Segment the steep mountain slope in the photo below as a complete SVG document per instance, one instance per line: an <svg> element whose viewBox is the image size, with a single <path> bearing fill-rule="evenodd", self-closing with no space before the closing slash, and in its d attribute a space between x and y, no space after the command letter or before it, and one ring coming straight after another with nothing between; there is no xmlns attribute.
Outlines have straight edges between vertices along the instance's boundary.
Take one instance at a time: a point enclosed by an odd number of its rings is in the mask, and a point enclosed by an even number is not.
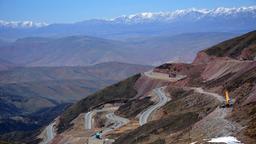
<svg viewBox="0 0 256 144"><path fill-rule="evenodd" d="M50 24L27 22L12 22L0 21L0 37L7 39L14 39L31 36L42 36L47 37L51 36L59 37L75 35L87 35L106 38L123 39L133 37L158 36L161 35L174 35L182 33L195 32L247 32L256 29L255 21L256 7L254 6L247 6L249 7L229 8L224 8L222 7L214 9L193 9L195 8L178 10L171 12L161 12L155 13L147 12L129 15L127 16L122 16L108 20L98 19L87 20L80 22L68 24Z"/></svg>
<svg viewBox="0 0 256 144"><path fill-rule="evenodd" d="M131 39L124 41L116 41L92 37L81 36L77 36L58 38L28 38L20 39L12 43L6 45L0 46L1 51L0 56L1 58L12 62L18 64L29 66L85 66L92 65L104 62L109 62L114 61L139 64L154 65L162 63L168 60L174 60L191 61L194 57L197 51L205 47L209 47L224 40L235 36L237 34L227 33L190 33L188 34L184 34L173 36L169 36L146 38L141 38ZM190 53L186 53L186 51L190 51ZM157 55L154 53L160 53Z"/></svg>
<svg viewBox="0 0 256 144"><path fill-rule="evenodd" d="M199 52L197 57L194 61L195 63L198 61L202 61L202 59L205 59L206 60L210 58L207 58L208 55L212 57L228 57L240 60L255 60L256 56L256 48L255 50L256 44L255 39L256 31L253 31L247 34L221 43L217 45L207 49L200 52Z"/></svg>
<svg viewBox="0 0 256 144"><path fill-rule="evenodd" d="M24 135L28 135L35 134L34 131L51 121L64 110L67 106L96 91L136 73L145 71L152 68L149 66L137 65L113 62L109 62L87 67L36 67L30 68L20 67L0 72L0 123L1 130L0 131L1 139L13 140L18 139L24 139Z"/></svg>
<svg viewBox="0 0 256 144"><path fill-rule="evenodd" d="M243 143L255 143L255 117L256 115L255 110L256 62L253 60L238 60L234 58L209 55L205 52L205 60L199 54L195 62L191 64L175 63L167 63L156 68L152 71L136 75L91 95L68 108L63 114L56 119L55 131L57 131L57 135L52 142L57 143L74 142L81 143L98 141L91 136L96 131L105 129L112 126L107 119L97 120L91 130L85 129L83 125L85 113L98 109L103 109L110 106L121 106L114 112L130 119L129 123L124 125L120 128L115 129L103 134L103 138L109 138L114 139L116 144L123 143L129 144L140 143L190 143L194 142L201 143L205 143L215 137L233 136ZM163 106L153 111L147 120L146 124L142 125L138 124L139 118L145 110L156 104L160 101L157 97L156 89L162 89L161 97L166 97L170 100ZM231 98L234 102L233 107L220 107L225 100L224 93L226 89L229 93ZM245 39L251 39L249 44L255 44L255 31L241 36L243 39L238 40L238 45ZM227 45L222 48L228 51L233 49L231 40L224 42ZM247 49L248 44L244 45L240 45L238 49ZM220 48L215 45L212 49L215 51ZM93 117L101 118L97 113ZM256 49L254 45L250 49ZM97 121L101 121L102 127ZM143 100L144 104L139 105ZM98 142L102 144L103 140ZM250 56L255 54L252 52Z"/></svg>
<svg viewBox="0 0 256 144"><path fill-rule="evenodd" d="M221 43L221 44L211 48L207 49L206 52L209 56L214 55L220 57L226 56L238 59L249 60L254 60L255 56L256 56L256 52L255 48L256 44L255 39L256 31L253 31L244 36L239 37L225 42L226 43Z"/></svg>

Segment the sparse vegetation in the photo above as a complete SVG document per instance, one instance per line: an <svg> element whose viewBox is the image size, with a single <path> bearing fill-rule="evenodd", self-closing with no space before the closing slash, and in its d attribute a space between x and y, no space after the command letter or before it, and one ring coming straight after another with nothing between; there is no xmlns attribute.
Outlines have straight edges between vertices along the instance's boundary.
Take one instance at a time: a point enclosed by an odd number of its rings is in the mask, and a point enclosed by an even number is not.
<svg viewBox="0 0 256 144"><path fill-rule="evenodd" d="M159 139L155 141L149 144L165 144L165 140L163 139Z"/></svg>
<svg viewBox="0 0 256 144"><path fill-rule="evenodd" d="M162 135L162 137L165 137L168 133L173 132L173 133L179 130L181 130L185 128L199 120L198 115L195 113L182 113L184 114L174 115L169 115L168 117L160 119L160 120L150 122L138 128L133 131L126 134L121 135L115 142L114 144L121 144L119 143L131 144L142 143L150 139L150 136L158 135L158 136Z"/></svg>
<svg viewBox="0 0 256 144"><path fill-rule="evenodd" d="M204 50L208 55L213 55L219 57L227 56L238 59L240 55L243 59L245 59L253 60L253 57L245 57L241 56L242 52L246 49L250 49L251 51L251 55L255 56L256 54L255 52L256 48L255 43L256 45L256 31L253 31L249 33L242 36L237 37L227 41L221 43L208 49Z"/></svg>
<svg viewBox="0 0 256 144"><path fill-rule="evenodd" d="M134 117L142 111L154 103L155 102L150 101L150 99L148 98L143 98L145 99L137 100L130 100L126 103L125 104L120 106L120 108L116 111L116 115L117 114L123 117L130 118Z"/></svg>

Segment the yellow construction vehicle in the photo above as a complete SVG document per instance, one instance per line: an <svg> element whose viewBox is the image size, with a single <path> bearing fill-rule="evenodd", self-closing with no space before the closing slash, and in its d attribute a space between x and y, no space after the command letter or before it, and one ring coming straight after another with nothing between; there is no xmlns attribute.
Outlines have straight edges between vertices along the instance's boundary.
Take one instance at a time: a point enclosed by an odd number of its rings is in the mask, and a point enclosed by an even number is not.
<svg viewBox="0 0 256 144"><path fill-rule="evenodd" d="M224 101L221 105L221 108L224 108L233 106L233 102L231 98L229 97L229 93L226 89L225 91L225 103Z"/></svg>

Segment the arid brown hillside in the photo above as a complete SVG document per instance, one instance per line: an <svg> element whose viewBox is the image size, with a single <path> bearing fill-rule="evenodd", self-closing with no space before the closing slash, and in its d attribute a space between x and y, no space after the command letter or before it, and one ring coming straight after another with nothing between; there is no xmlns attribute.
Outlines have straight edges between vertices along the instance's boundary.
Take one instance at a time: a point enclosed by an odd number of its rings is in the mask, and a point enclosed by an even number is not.
<svg viewBox="0 0 256 144"><path fill-rule="evenodd" d="M231 59L224 60L216 58L205 64L194 64L190 65L184 64L165 64L155 69L155 71L161 71L167 73L172 72L187 74L187 78L181 81L169 85L170 94L173 100L163 107L159 112L165 118L171 117L174 118L173 114L178 115L188 112L191 112L190 108L193 110L199 110L200 115L208 114L209 116L203 116L201 120L197 120L195 125L191 119L188 129L182 128L179 130L165 130L166 125L164 125L161 118L153 123L148 123L147 127L152 127L153 124L156 127L150 128L151 133L147 130L146 125L131 133L125 134L118 139L117 143L130 140L130 143L141 143L156 142L160 140L166 143L187 143L195 141L202 142L202 139L208 139L212 137L221 136L230 134L237 137L241 141L244 143L256 143L255 135L256 131L255 123L256 111L255 113L256 105L255 89L256 85L256 61L242 61ZM230 128L230 130L224 130L223 127L229 127L219 120L213 120L209 123L206 122L210 119L214 119L219 112L210 110L216 108L214 104L211 106L211 101L209 96L204 96L200 98L200 95L192 94L187 93L183 94L187 87L201 87L206 90L224 95L224 90L227 89L230 93L231 98L235 101L234 106L228 111L225 119L231 122L234 128ZM163 124L163 131L157 131L157 129L161 129L158 125ZM137 140L132 139L132 135L138 135ZM175 90L174 86L181 87L179 91ZM207 103L206 108L208 110L204 110L203 103ZM195 104L200 104L200 106L192 106ZM191 95L194 98L188 99ZM193 67L197 67L197 69L193 69ZM207 131L203 131L203 129L207 129ZM172 127L179 126L178 124ZM190 107L184 108L189 105ZM219 123L219 125L215 124ZM171 135L173 136L166 136Z"/></svg>

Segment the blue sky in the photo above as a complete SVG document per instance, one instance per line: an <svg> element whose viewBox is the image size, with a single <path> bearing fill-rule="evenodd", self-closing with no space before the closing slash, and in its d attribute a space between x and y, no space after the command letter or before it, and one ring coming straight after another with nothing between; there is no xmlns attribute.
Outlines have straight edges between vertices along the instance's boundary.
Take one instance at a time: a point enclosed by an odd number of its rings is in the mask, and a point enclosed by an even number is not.
<svg viewBox="0 0 256 144"><path fill-rule="evenodd" d="M228 7L236 7L245 6L256 5L256 0L0 0L0 20L10 20L17 21L30 20L38 22L57 23L64 23L75 22L95 18L113 18L122 15L127 15L142 12L172 11L177 9L192 8L205 8Z"/></svg>

